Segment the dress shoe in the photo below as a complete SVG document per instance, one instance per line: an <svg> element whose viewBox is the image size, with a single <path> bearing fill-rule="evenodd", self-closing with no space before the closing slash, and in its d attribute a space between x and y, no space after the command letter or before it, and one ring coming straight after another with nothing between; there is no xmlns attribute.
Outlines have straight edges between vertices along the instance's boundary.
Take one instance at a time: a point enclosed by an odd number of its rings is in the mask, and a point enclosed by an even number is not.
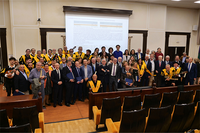
<svg viewBox="0 0 200 133"><path fill-rule="evenodd" d="M53 105L54 109L56 106L57 105Z"/></svg>
<svg viewBox="0 0 200 133"><path fill-rule="evenodd" d="M51 106L51 104L47 104L46 102L46 105Z"/></svg>
<svg viewBox="0 0 200 133"><path fill-rule="evenodd" d="M62 106L62 104L60 103L57 105Z"/></svg>
<svg viewBox="0 0 200 133"><path fill-rule="evenodd" d="M69 103L72 105L74 105L75 102L71 102L73 103Z"/></svg>
<svg viewBox="0 0 200 133"><path fill-rule="evenodd" d="M43 109L46 109L45 105L44 107L43 105Z"/></svg>
<svg viewBox="0 0 200 133"><path fill-rule="evenodd" d="M69 107L70 107L70 104L68 103L64 104Z"/></svg>

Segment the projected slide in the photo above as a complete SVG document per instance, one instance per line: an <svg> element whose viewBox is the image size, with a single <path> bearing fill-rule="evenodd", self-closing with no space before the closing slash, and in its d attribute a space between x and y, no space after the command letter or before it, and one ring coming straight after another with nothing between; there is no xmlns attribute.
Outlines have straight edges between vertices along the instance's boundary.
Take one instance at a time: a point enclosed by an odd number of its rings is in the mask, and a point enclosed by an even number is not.
<svg viewBox="0 0 200 133"><path fill-rule="evenodd" d="M127 50L128 42L128 16L119 17L107 16L96 15L72 14L67 14L65 15L66 27L66 45L69 49L75 46L77 47L75 50L76 52L79 46L83 46L83 52L87 51L85 50L87 49L91 49L92 53L96 47L101 48L101 46L106 46L106 48L113 47L114 49L117 44L121 45L121 49L123 52L126 48Z"/></svg>

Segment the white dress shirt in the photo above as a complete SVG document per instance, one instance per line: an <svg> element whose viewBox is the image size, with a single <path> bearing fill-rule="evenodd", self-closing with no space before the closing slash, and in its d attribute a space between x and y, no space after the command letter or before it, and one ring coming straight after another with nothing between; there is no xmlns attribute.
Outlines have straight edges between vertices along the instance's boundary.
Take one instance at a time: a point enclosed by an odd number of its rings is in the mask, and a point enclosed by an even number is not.
<svg viewBox="0 0 200 133"><path fill-rule="evenodd" d="M113 62L112 69L111 76L116 76L116 74L117 64L114 64ZM114 66L115 68L115 72L114 70ZM113 75L113 70L114 72L114 73Z"/></svg>
<svg viewBox="0 0 200 133"><path fill-rule="evenodd" d="M154 60L150 60L151 64L152 64L151 71L152 73L155 69L155 64Z"/></svg>

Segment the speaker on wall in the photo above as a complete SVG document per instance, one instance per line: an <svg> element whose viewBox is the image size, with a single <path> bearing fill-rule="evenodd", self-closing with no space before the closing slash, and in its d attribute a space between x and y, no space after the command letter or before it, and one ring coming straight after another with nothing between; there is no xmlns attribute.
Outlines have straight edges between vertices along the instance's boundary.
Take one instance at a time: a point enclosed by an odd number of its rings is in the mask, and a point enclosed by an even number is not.
<svg viewBox="0 0 200 133"><path fill-rule="evenodd" d="M193 25L193 26L192 30L195 31L199 30L198 29L198 25Z"/></svg>

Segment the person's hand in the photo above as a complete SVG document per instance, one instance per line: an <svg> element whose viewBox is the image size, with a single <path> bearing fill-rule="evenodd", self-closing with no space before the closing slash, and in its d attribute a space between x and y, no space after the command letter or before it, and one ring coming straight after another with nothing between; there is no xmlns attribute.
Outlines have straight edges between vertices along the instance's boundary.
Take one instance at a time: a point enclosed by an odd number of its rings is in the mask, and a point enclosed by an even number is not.
<svg viewBox="0 0 200 133"><path fill-rule="evenodd" d="M128 86L128 82L124 83Z"/></svg>
<svg viewBox="0 0 200 133"><path fill-rule="evenodd" d="M156 72L157 73L158 73L157 69Z"/></svg>
<svg viewBox="0 0 200 133"><path fill-rule="evenodd" d="M79 82L81 81L77 81L77 84L81 83Z"/></svg>
<svg viewBox="0 0 200 133"><path fill-rule="evenodd" d="M10 73L7 74L8 78L9 77L13 75Z"/></svg>
<svg viewBox="0 0 200 133"><path fill-rule="evenodd" d="M172 83L173 86L175 86L175 83Z"/></svg>
<svg viewBox="0 0 200 133"><path fill-rule="evenodd" d="M100 70L105 71L103 68Z"/></svg>
<svg viewBox="0 0 200 133"><path fill-rule="evenodd" d="M85 81L89 80L87 79L89 78L85 78Z"/></svg>
<svg viewBox="0 0 200 133"><path fill-rule="evenodd" d="M82 78L81 83L83 83L83 79Z"/></svg>
<svg viewBox="0 0 200 133"><path fill-rule="evenodd" d="M11 70L15 73L16 71L16 69Z"/></svg>
<svg viewBox="0 0 200 133"><path fill-rule="evenodd" d="M194 81L196 81L196 78L194 78Z"/></svg>
<svg viewBox="0 0 200 133"><path fill-rule="evenodd" d="M132 83L131 82L129 86L132 86L134 84Z"/></svg>
<svg viewBox="0 0 200 133"><path fill-rule="evenodd" d="M19 90L18 89L15 90L18 94Z"/></svg>
<svg viewBox="0 0 200 133"><path fill-rule="evenodd" d="M169 81L171 79L167 78L166 81Z"/></svg>
<svg viewBox="0 0 200 133"><path fill-rule="evenodd" d="M118 79L118 83L120 80L121 79Z"/></svg>
<svg viewBox="0 0 200 133"><path fill-rule="evenodd" d="M62 81L60 81L59 80L58 85L61 85L62 83Z"/></svg>
<svg viewBox="0 0 200 133"><path fill-rule="evenodd" d="M18 70L16 71L16 75L19 75L20 74Z"/></svg>
<svg viewBox="0 0 200 133"><path fill-rule="evenodd" d="M149 79L151 76L148 76Z"/></svg>
<svg viewBox="0 0 200 133"><path fill-rule="evenodd" d="M106 71L109 72L109 70Z"/></svg>
<svg viewBox="0 0 200 133"><path fill-rule="evenodd" d="M74 79L70 79L70 82L74 82Z"/></svg>
<svg viewBox="0 0 200 133"><path fill-rule="evenodd" d="M40 79L44 79L45 76L41 76Z"/></svg>
<svg viewBox="0 0 200 133"><path fill-rule="evenodd" d="M140 79L138 79L138 82L140 82Z"/></svg>

